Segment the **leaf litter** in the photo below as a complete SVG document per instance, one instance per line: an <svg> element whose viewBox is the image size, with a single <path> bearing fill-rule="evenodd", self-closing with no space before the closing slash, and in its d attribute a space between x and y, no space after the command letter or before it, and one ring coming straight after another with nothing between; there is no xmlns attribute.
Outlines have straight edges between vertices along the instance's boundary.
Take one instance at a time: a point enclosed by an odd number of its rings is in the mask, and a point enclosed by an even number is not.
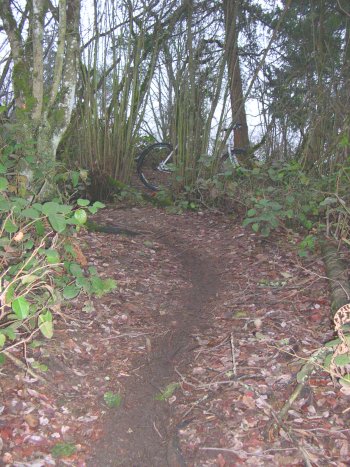
<svg viewBox="0 0 350 467"><path fill-rule="evenodd" d="M322 262L316 257L300 260L293 244L296 239L283 231L266 240L243 229L239 224L212 213L188 213L178 216L153 207L126 209L111 209L100 213L96 220L144 232L135 238L86 232L78 239L89 266L95 266L101 275L117 281L118 287L110 294L88 300L77 297L55 319L54 337L39 347L26 348L26 357L49 368L44 374L46 384L34 379L8 361L1 369L0 448L3 465L71 465L132 465L143 450L148 448L149 462L142 465L174 465L173 452L189 466L276 465L348 465L349 454L348 399L322 369L315 373L289 411L287 419L274 431L269 428L296 385L297 372L319 344L332 338L327 283L324 278ZM139 421L131 419L149 405L156 410L145 414L144 425L149 425L146 440L154 442L149 431L155 432L155 451L141 443ZM152 390L144 383L150 368L156 368L166 346L167 372L152 380ZM115 445L101 464L101 449L110 430L115 428ZM24 358L19 350L13 355ZM175 449L168 450L170 440ZM135 434L132 443L127 440Z"/></svg>

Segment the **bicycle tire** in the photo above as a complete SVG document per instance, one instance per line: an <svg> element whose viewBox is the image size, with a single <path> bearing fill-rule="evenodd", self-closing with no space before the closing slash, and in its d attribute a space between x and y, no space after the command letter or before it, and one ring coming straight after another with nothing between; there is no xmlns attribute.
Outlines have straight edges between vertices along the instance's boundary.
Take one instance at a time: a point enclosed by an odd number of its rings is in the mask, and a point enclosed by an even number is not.
<svg viewBox="0 0 350 467"><path fill-rule="evenodd" d="M137 172L141 181L145 187L153 191L159 191L162 187L169 188L172 174L167 171L162 171L158 170L160 162L165 159L170 154L173 149L172 145L165 143L155 143L145 148L138 157L137 162Z"/></svg>

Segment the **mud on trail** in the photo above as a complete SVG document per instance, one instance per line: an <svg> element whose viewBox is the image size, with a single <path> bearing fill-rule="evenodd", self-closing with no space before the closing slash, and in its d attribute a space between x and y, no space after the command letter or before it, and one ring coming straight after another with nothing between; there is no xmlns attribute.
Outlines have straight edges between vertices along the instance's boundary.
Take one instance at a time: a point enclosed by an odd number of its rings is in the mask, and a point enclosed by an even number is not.
<svg viewBox="0 0 350 467"><path fill-rule="evenodd" d="M188 213L176 215L150 207L128 209L107 209L95 221L109 225L116 225L140 232L136 237L87 232L81 235L80 244L90 266L95 266L102 276L114 278L119 286L113 293L89 301L78 298L56 318L54 338L39 348L27 350L27 356L48 366L44 384L28 376L9 362L2 370L1 389L0 449L3 465L40 467L49 465L82 467L127 466L139 467L194 466L348 465L350 454L348 419L348 400L322 371L317 372L276 430L271 430L271 424L294 389L296 375L302 364L319 345L333 336L329 316L328 290L322 263L316 256L302 262L296 253L297 236L285 233L266 240L242 228L239 222L209 213ZM109 393L120 394L122 401L120 407L108 407L105 396ZM173 388L165 398L163 390Z"/></svg>

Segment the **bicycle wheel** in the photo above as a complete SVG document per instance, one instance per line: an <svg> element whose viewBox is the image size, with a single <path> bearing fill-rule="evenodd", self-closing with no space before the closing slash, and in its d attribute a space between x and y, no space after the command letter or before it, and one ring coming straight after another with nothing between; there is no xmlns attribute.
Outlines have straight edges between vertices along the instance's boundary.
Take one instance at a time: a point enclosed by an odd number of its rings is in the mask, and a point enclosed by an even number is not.
<svg viewBox="0 0 350 467"><path fill-rule="evenodd" d="M163 163L173 150L172 146L167 143L156 143L146 148L140 155L137 162L137 172L143 184L149 189L155 191L159 191L162 187L166 188L170 186L171 180L171 170L165 165Z"/></svg>

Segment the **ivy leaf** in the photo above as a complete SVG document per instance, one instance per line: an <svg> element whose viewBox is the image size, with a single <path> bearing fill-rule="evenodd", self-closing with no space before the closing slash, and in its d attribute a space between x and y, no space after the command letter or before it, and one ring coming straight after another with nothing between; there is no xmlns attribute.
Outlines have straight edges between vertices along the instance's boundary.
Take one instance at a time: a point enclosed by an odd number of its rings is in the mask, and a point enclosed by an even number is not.
<svg viewBox="0 0 350 467"><path fill-rule="evenodd" d="M51 313L48 309L46 312L39 315L38 320L38 325L41 332L44 336L45 337L49 339L52 338L53 334L53 328L52 315Z"/></svg>
<svg viewBox="0 0 350 467"><path fill-rule="evenodd" d="M22 320L26 318L28 316L29 312L29 304L25 297L23 296L19 296L21 297L18 297L12 301L12 308L17 317Z"/></svg>

